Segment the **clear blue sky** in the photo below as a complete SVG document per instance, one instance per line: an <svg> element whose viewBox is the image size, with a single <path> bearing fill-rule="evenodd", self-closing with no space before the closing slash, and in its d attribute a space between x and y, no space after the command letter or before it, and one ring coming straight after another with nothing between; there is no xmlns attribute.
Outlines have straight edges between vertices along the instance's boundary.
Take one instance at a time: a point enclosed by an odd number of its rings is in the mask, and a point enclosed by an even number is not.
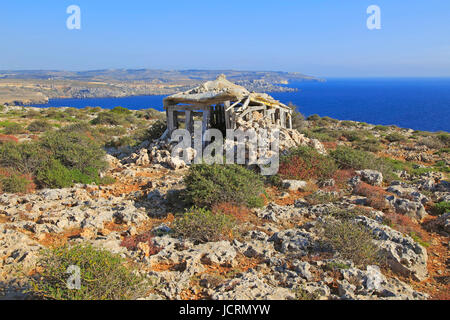
<svg viewBox="0 0 450 320"><path fill-rule="evenodd" d="M327 77L395 76L450 76L450 1L446 0L274 0L220 0L162 1L48 0L30 1L20 0L8 1L0 2L0 69L49 69L82 70L109 68L214 69L263 70L297 71L308 74ZM371 3L381 7L382 30L369 31L366 26L366 9ZM81 7L82 30L67 30L66 25L66 8L73 3Z"/></svg>

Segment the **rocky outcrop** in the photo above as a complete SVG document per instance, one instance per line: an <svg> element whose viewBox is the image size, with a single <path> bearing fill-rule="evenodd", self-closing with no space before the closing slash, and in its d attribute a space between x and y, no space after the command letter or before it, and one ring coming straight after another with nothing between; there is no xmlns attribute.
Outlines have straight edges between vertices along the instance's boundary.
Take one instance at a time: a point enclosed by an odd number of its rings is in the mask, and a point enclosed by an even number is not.
<svg viewBox="0 0 450 320"><path fill-rule="evenodd" d="M411 276L420 281L425 280L428 276L427 264L428 256L426 249L416 242L410 237L403 234L370 218L363 216L359 216L355 220L363 225L373 234L376 239L374 242L380 249L386 261L393 271L406 276Z"/></svg>
<svg viewBox="0 0 450 320"><path fill-rule="evenodd" d="M367 169L366 170L362 170L356 171L356 174L361 177L361 180L369 184L376 186L381 186L383 181L383 176L381 172L375 170L371 170Z"/></svg>

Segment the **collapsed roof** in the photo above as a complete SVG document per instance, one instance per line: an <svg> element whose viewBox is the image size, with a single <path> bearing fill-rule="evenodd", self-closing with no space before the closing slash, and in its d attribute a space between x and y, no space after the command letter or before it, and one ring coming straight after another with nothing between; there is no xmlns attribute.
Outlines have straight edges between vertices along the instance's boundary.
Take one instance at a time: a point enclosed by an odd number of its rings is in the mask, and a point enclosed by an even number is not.
<svg viewBox="0 0 450 320"><path fill-rule="evenodd" d="M272 107L280 107L289 110L289 107L271 97L267 94L250 92L245 88L228 81L224 75L220 75L216 80L206 82L199 86L190 90L172 95L164 99L164 105L188 104L201 105L212 105L226 101L237 101L248 100L247 105L252 102L258 105L264 105Z"/></svg>

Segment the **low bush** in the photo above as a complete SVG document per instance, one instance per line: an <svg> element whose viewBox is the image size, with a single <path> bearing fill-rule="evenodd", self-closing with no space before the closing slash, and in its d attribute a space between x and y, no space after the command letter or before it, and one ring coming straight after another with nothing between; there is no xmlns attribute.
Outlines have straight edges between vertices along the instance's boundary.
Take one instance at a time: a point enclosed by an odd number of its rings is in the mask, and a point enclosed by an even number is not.
<svg viewBox="0 0 450 320"><path fill-rule="evenodd" d="M366 139L368 135L367 132L356 130L346 130L341 132L342 136L346 138L347 140L351 142L358 141L362 141Z"/></svg>
<svg viewBox="0 0 450 320"><path fill-rule="evenodd" d="M0 134L0 144L7 142L17 142L19 141L18 138L12 135L6 135Z"/></svg>
<svg viewBox="0 0 450 320"><path fill-rule="evenodd" d="M150 281L145 277L136 275L135 270L126 266L126 260L117 255L103 249L97 249L89 245L80 244L73 246L65 246L57 248L44 250L41 254L38 264L40 272L37 278L31 281L31 293L43 299L62 300L129 300L144 297L152 288ZM74 274L73 266L79 268L81 281L79 289L70 289L68 285L69 277Z"/></svg>
<svg viewBox="0 0 450 320"><path fill-rule="evenodd" d="M225 202L232 203L236 205L245 205L249 207L261 207L264 202L261 196L264 191L264 186L261 177L257 174L239 165L234 164L228 165L212 164L214 165L201 164L197 164L191 166L184 180L186 187L184 192L186 200L200 207L207 207L211 208L214 204Z"/></svg>
<svg viewBox="0 0 450 320"><path fill-rule="evenodd" d="M435 204L434 204L431 210L431 212L435 215L441 215L445 213L450 212L450 202L443 201Z"/></svg>
<svg viewBox="0 0 450 320"><path fill-rule="evenodd" d="M241 205L237 205L230 203L225 203L224 202L217 204L213 205L212 210L213 213L218 214L224 214L232 217L238 221L243 222L248 221L248 218L250 214L250 210L245 206Z"/></svg>
<svg viewBox="0 0 450 320"><path fill-rule="evenodd" d="M333 174L337 169L337 167L333 159L327 156L319 154L314 148L301 146L290 150L287 156L282 157L280 160L279 175L284 179L295 179L299 180L318 179L326 179L331 178Z"/></svg>
<svg viewBox="0 0 450 320"><path fill-rule="evenodd" d="M0 144L0 167L8 168L15 172L22 174L27 174L33 176L37 185L41 187L57 188L68 187L75 183L103 183L103 179L100 179L100 171L104 170L108 165L104 159L105 152L89 135L84 133L79 127L79 132L73 128L71 130L63 129L56 131L52 131L45 133L41 140L21 143L7 142Z"/></svg>
<svg viewBox="0 0 450 320"><path fill-rule="evenodd" d="M3 133L7 135L21 134L26 132L26 131L22 124L17 123L13 122L11 122L4 126Z"/></svg>
<svg viewBox="0 0 450 320"><path fill-rule="evenodd" d="M136 122L136 118L130 110L120 107L116 107L116 108L106 111L97 114L97 117L92 120L91 123L97 125L99 124L116 126L121 125L128 125Z"/></svg>
<svg viewBox="0 0 450 320"><path fill-rule="evenodd" d="M232 238L232 232L235 225L235 221L233 217L220 213L214 213L209 210L200 208L193 207L182 216L175 219L171 226L174 234L183 238L187 238L200 243L218 241L226 239L228 240Z"/></svg>
<svg viewBox="0 0 450 320"><path fill-rule="evenodd" d="M374 153L378 152L382 150L382 145L377 138L370 138L368 139L354 142L353 145L356 149L370 152L374 152Z"/></svg>
<svg viewBox="0 0 450 320"><path fill-rule="evenodd" d="M16 172L24 174L34 174L42 164L47 162L49 157L49 152L41 148L38 143L34 142L14 143L16 142L7 142L0 144L0 167L9 168Z"/></svg>
<svg viewBox="0 0 450 320"><path fill-rule="evenodd" d="M151 142L158 139L163 135L167 128L167 126L166 122L161 120L158 120L150 126L147 130L145 130L140 134L135 137L136 140L141 141L149 141Z"/></svg>
<svg viewBox="0 0 450 320"><path fill-rule="evenodd" d="M143 118L148 120L155 119L159 120L163 120L167 117L166 116L164 112L161 112L155 109L149 108L151 109L148 109L140 110L136 112L136 116L139 118Z"/></svg>
<svg viewBox="0 0 450 320"><path fill-rule="evenodd" d="M423 231L419 224L415 223L411 218L407 216L402 214L398 214L394 212L389 211L384 214L383 219L383 224L387 225L392 228L402 233L410 236L418 243L426 247L430 246L429 245L430 238L425 231Z"/></svg>
<svg viewBox="0 0 450 320"><path fill-rule="evenodd" d="M321 118L318 114L314 114L307 117L308 122L309 121L317 121L321 119Z"/></svg>
<svg viewBox="0 0 450 320"><path fill-rule="evenodd" d="M367 205L378 210L381 210L389 208L389 206L385 198L388 194L382 187L373 186L363 182L360 182L354 189L354 193L358 195L363 196L367 198Z"/></svg>
<svg viewBox="0 0 450 320"><path fill-rule="evenodd" d="M313 193L305 197L305 199L310 205L314 205L330 203L337 201L340 197L335 194L336 193L319 191L314 193Z"/></svg>
<svg viewBox="0 0 450 320"><path fill-rule="evenodd" d="M437 134L436 138L443 143L445 147L450 147L450 134L446 132L442 132Z"/></svg>
<svg viewBox="0 0 450 320"><path fill-rule="evenodd" d="M132 146L136 145L136 140L129 136L124 136L117 139L113 139L105 143L105 147L109 147L118 148L128 146Z"/></svg>
<svg viewBox="0 0 450 320"><path fill-rule="evenodd" d="M133 112L129 110L129 109L121 107L122 106L118 106L116 107L115 107L108 112L110 112L114 114L127 115L133 114L131 113Z"/></svg>
<svg viewBox="0 0 450 320"><path fill-rule="evenodd" d="M35 187L32 178L28 175L20 174L11 170L0 169L0 192L13 193L24 193L31 192Z"/></svg>
<svg viewBox="0 0 450 320"><path fill-rule="evenodd" d="M348 120L344 120L340 122L340 124L343 128L344 127L350 128L355 127L357 126L357 122L352 121Z"/></svg>
<svg viewBox="0 0 450 320"><path fill-rule="evenodd" d="M36 179L40 186L44 187L61 188L66 188L71 186L75 182L81 182L77 174L73 171L77 169L69 169L61 164L57 159L52 159L38 171L37 170Z"/></svg>
<svg viewBox="0 0 450 320"><path fill-rule="evenodd" d="M356 223L349 221L344 221L334 222L328 221L323 224L323 235L325 239L325 243L332 247L335 251L339 252L342 258L352 260L357 266L366 267L367 265L379 263L379 251L377 247L373 242L373 237L368 231Z"/></svg>
<svg viewBox="0 0 450 320"><path fill-rule="evenodd" d="M152 242L153 235L151 231L147 231L147 232L137 235L124 237L120 245L126 248L131 251L135 251L139 249L139 244L141 243L145 243L148 247L149 249L148 254L149 256L154 255L161 251L161 248L158 247L154 245L153 240Z"/></svg>
<svg viewBox="0 0 450 320"><path fill-rule="evenodd" d="M407 139L405 136L400 133L396 132L395 132L386 136L385 139L389 141L390 142L399 142L406 141Z"/></svg>
<svg viewBox="0 0 450 320"><path fill-rule="evenodd" d="M378 131L385 132L389 130L389 127L388 126L380 125L376 125L374 128L374 130Z"/></svg>
<svg viewBox="0 0 450 320"><path fill-rule="evenodd" d="M314 130L303 130L302 133L307 137L313 139L317 139L322 142L331 142L336 140L337 139L333 137L328 134L323 132L319 132Z"/></svg>
<svg viewBox="0 0 450 320"><path fill-rule="evenodd" d="M395 173L395 168L390 160L391 159L379 158L372 153L361 150L352 149L352 148L344 146L338 146L336 149L331 151L330 154L335 160L340 169L353 169L357 170L370 169L380 171L383 175L384 180L388 182L399 178Z"/></svg>
<svg viewBox="0 0 450 320"><path fill-rule="evenodd" d="M305 126L305 117L298 111L298 107L295 105L291 103L288 104L289 108L291 108L292 112L292 128L299 131L299 132L303 130Z"/></svg>
<svg viewBox="0 0 450 320"><path fill-rule="evenodd" d="M102 170L106 168L107 164L104 159L105 153L99 144L95 142L92 138L87 135L79 134L75 132L68 132L64 130L60 130L58 131L45 133L40 142L41 146L49 151L55 159L59 160L62 164L70 169L74 168L87 173L86 171L91 169Z"/></svg>
<svg viewBox="0 0 450 320"><path fill-rule="evenodd" d="M28 125L27 130L34 133L39 132L45 132L51 130L53 127L50 123L44 120L35 120Z"/></svg>

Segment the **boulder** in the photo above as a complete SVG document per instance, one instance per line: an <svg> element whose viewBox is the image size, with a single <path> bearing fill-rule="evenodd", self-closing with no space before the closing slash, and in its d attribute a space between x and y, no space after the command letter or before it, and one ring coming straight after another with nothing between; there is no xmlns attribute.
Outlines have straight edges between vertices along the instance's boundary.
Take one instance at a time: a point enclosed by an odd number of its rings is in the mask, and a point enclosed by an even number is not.
<svg viewBox="0 0 450 320"><path fill-rule="evenodd" d="M381 172L375 170L365 169L367 170L362 170L356 171L356 174L361 177L361 180L371 185L376 186L381 186L383 181L383 176Z"/></svg>
<svg viewBox="0 0 450 320"><path fill-rule="evenodd" d="M283 187L286 188L291 191L304 191L304 189L307 185L307 183L306 181L298 180L282 180Z"/></svg>
<svg viewBox="0 0 450 320"><path fill-rule="evenodd" d="M385 198L388 202L390 206L394 208L397 213L406 215L416 220L420 221L428 215L422 203L416 201L400 198L395 197L397 196L386 196Z"/></svg>
<svg viewBox="0 0 450 320"><path fill-rule="evenodd" d="M285 288L277 287L270 285L263 280L260 275L253 271L249 271L236 278L228 281L216 288L215 292L210 296L214 300L291 300L295 299L295 294L290 290Z"/></svg>

